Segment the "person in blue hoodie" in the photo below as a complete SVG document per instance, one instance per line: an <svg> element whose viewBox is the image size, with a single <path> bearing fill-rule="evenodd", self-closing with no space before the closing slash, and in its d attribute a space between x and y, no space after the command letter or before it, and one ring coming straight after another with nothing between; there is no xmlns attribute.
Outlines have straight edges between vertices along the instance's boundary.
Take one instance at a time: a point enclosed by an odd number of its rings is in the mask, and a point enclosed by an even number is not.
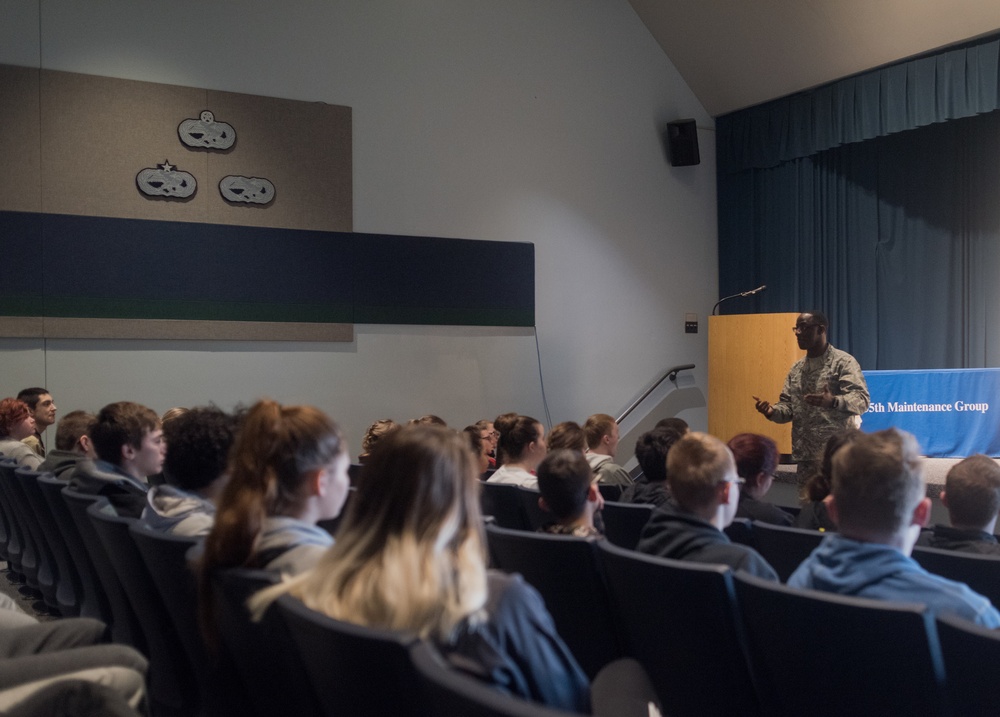
<svg viewBox="0 0 1000 717"><path fill-rule="evenodd" d="M1000 613L988 600L965 585L929 573L909 556L922 527L927 524L930 514L930 500L927 496L919 447L913 435L897 429L889 429L870 434L863 434L834 454L832 462L832 499L829 505L830 515L839 526L840 534L829 534L788 580L788 585L844 595L911 603L924 603L933 614L951 614L988 628L1000 628Z"/></svg>

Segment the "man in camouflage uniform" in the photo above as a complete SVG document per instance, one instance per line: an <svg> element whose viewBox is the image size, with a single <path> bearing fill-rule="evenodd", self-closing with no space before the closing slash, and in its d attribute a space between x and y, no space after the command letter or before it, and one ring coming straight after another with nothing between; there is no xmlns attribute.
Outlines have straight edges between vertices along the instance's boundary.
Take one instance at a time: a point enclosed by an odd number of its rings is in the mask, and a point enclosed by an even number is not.
<svg viewBox="0 0 1000 717"><path fill-rule="evenodd" d="M812 311L799 315L794 328L799 348L806 351L806 356L794 364L787 377L778 402L773 404L755 397L756 409L768 419L777 423L792 422L792 457L797 463L800 480L806 480L818 471L826 442L830 436L844 429L860 426L860 416L868 409L870 398L866 382L858 362L849 354L833 347L828 341L828 320L822 312Z"/></svg>

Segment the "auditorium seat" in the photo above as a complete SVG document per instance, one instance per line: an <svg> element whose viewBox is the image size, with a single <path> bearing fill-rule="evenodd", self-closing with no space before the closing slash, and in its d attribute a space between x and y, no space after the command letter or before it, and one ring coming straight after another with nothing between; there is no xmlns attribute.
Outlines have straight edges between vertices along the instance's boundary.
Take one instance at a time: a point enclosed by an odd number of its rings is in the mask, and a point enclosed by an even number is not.
<svg viewBox="0 0 1000 717"><path fill-rule="evenodd" d="M951 710L954 715L964 717L989 717L997 714L1000 703L1000 681L996 677L996 667L1000 662L1000 633L974 624L966 620L954 616L938 615L936 623L938 637L942 652L946 676L946 689Z"/></svg>
<svg viewBox="0 0 1000 717"><path fill-rule="evenodd" d="M565 717L570 713L553 709L511 696L473 677L454 670L444 661L433 646L424 641L418 641L409 651L420 682L422 692L430 713L437 717Z"/></svg>
<svg viewBox="0 0 1000 717"><path fill-rule="evenodd" d="M818 531L775 525L754 520L752 525L753 539L756 549L775 570L782 582L786 582L791 575L822 541L826 533Z"/></svg>
<svg viewBox="0 0 1000 717"><path fill-rule="evenodd" d="M507 529L489 525L486 530L490 551L497 561L496 567L508 573L519 573L540 593L561 637L589 677L593 678L604 665L621 655L607 590L599 566L595 550L595 542L580 538Z"/></svg>
<svg viewBox="0 0 1000 717"><path fill-rule="evenodd" d="M598 488L605 501L619 501L623 492L623 486L614 484L598 483Z"/></svg>
<svg viewBox="0 0 1000 717"><path fill-rule="evenodd" d="M129 536L129 529L136 519L118 516L107 500L102 498L88 506L87 513L104 548L131 605L141 623L149 651L150 667L149 682L154 714L196 714L198 707L198 683L163 601L139 552Z"/></svg>
<svg viewBox="0 0 1000 717"><path fill-rule="evenodd" d="M15 509L19 516L24 534L34 552L36 565L35 576L35 584L27 583L32 587L38 590L46 608L58 615L58 602L56 598L58 576L54 558L43 530L29 499L20 472L28 469L33 481L38 473L23 466L19 466L12 469L7 468L8 486L15 502Z"/></svg>
<svg viewBox="0 0 1000 717"><path fill-rule="evenodd" d="M741 518L735 518L723 531L732 542L756 548L754 540L752 523L749 519Z"/></svg>
<svg viewBox="0 0 1000 717"><path fill-rule="evenodd" d="M115 642L131 645L144 654L148 654L145 638L135 611L127 597L115 570L87 512L90 504L103 499L98 496L77 492L67 486L63 488L61 493L97 575L100 586L107 599L110 610L108 624Z"/></svg>
<svg viewBox="0 0 1000 717"><path fill-rule="evenodd" d="M654 505L646 504L635 504L605 501L602 513L606 538L613 544L626 549L633 550L637 546L643 529L655 509Z"/></svg>
<svg viewBox="0 0 1000 717"><path fill-rule="evenodd" d="M267 610L260 621L252 621L246 603L249 597L258 591L279 581L278 572L235 568L217 572L212 578L215 619L224 659L232 666L242 685L251 713L259 717L309 716L321 714L318 701L301 658L282 617L274 606ZM273 688L279 684L284 686L280 691Z"/></svg>
<svg viewBox="0 0 1000 717"><path fill-rule="evenodd" d="M765 712L772 715L821 717L907 715L911 717L938 717L944 714L944 670L933 622L923 606L872 600L792 588L740 572L735 574L736 590L751 660Z"/></svg>
<svg viewBox="0 0 1000 717"><path fill-rule="evenodd" d="M726 566L671 560L638 553L605 543L598 544L598 553L607 581L625 655L637 659L647 671L663 704L677 717L704 715L754 715L760 713L739 627L732 574Z"/></svg>
<svg viewBox="0 0 1000 717"><path fill-rule="evenodd" d="M13 481L13 472L17 467L17 462L0 456L0 501L3 505L12 532L8 546L10 563L17 577L30 587L37 589L37 561L33 545L27 532L10 483Z"/></svg>
<svg viewBox="0 0 1000 717"><path fill-rule="evenodd" d="M518 486L517 491L521 504L522 510L527 522L528 530L535 531L554 521L554 516L547 511L542 509L539 504L540 492L536 489Z"/></svg>
<svg viewBox="0 0 1000 717"><path fill-rule="evenodd" d="M497 525L504 528L523 530L530 530L530 525L523 509L518 491L519 486L511 484L493 483L485 482L480 484L481 491L480 498L482 515L493 517Z"/></svg>
<svg viewBox="0 0 1000 717"><path fill-rule="evenodd" d="M42 474L22 466L14 473L31 507L39 529L39 533L43 538L53 565L52 569L55 582L54 603L53 608L63 616L75 616L80 614L80 606L78 596L80 592L80 579L74 567L72 558L39 483Z"/></svg>
<svg viewBox="0 0 1000 717"><path fill-rule="evenodd" d="M1000 556L976 554L928 547L916 546L910 555L927 571L967 585L973 590L988 598L996 606L1000 606Z"/></svg>
<svg viewBox="0 0 1000 717"><path fill-rule="evenodd" d="M98 619L108 624L112 621L110 605L101 585L92 561L62 495L62 490L67 486L66 482L54 477L50 474L43 474L38 477L37 483L50 510L59 534L62 538L62 543L69 553L74 571L79 578L77 598L79 603L79 616Z"/></svg>
<svg viewBox="0 0 1000 717"><path fill-rule="evenodd" d="M408 653L416 638L407 634L364 627L336 620L310 609L295 597L285 594L277 600L277 608L288 627L325 715L351 715L355 717L415 717L427 715L415 668Z"/></svg>

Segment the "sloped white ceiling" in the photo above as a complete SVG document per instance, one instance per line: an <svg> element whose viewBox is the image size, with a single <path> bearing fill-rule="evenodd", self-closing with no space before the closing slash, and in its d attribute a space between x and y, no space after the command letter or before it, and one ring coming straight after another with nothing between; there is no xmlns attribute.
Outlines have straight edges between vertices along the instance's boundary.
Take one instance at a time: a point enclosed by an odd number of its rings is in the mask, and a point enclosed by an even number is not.
<svg viewBox="0 0 1000 717"><path fill-rule="evenodd" d="M716 116L822 84L869 69L1000 30L1000 0L628 0L711 116Z"/></svg>

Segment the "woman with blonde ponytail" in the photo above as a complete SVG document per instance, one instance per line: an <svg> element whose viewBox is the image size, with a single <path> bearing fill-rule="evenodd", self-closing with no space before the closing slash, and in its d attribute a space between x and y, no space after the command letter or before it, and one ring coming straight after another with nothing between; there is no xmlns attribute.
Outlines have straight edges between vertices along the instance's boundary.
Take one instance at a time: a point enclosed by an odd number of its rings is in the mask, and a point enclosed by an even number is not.
<svg viewBox="0 0 1000 717"><path fill-rule="evenodd" d="M412 425L388 433L374 447L338 533L337 541L324 555L314 569L258 594L251 601L251 609L259 616L281 593L290 592L312 609L342 620L372 627L410 632L433 641L459 665L521 697L574 711L587 711L589 696L588 680L558 635L538 593L517 576L487 570L478 494L478 465L461 433L435 426Z"/></svg>
<svg viewBox="0 0 1000 717"><path fill-rule="evenodd" d="M332 537L315 523L339 515L347 496L349 485L347 470L349 458L338 426L320 410L310 406L283 406L265 398L250 408L231 451L229 463L230 479L219 499L214 526L206 539L201 568L205 577L215 570L233 567L250 567L277 570L287 574L296 574L311 567L332 543Z"/></svg>

